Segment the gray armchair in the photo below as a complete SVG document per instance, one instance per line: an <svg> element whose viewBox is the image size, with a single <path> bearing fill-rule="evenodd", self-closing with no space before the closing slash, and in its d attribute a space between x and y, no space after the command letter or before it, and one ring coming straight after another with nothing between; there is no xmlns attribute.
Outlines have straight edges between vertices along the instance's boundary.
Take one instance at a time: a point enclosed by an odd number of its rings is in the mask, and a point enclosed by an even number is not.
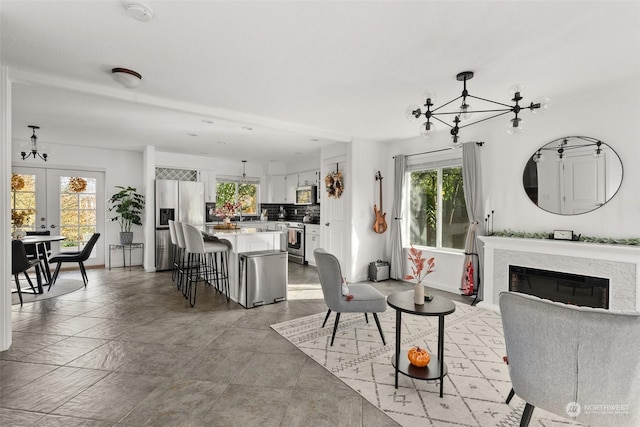
<svg viewBox="0 0 640 427"><path fill-rule="evenodd" d="M534 407L586 424L602 426L640 426L640 323L640 313L588 308L562 304L515 292L501 292L499 299L511 380L515 393L526 402L520 426L528 426Z"/></svg>
<svg viewBox="0 0 640 427"><path fill-rule="evenodd" d="M334 341L341 313L364 313L368 323L367 313L372 313L384 345L386 344L377 314L386 310L386 297L371 285L364 283L349 284L349 294L353 296L349 301L342 293L342 275L340 265L337 259L334 255L327 253L324 249L318 248L314 252L319 277L323 292L325 302L328 307L328 311L322 326L324 327L332 311L336 312L336 316L330 345L332 346Z"/></svg>

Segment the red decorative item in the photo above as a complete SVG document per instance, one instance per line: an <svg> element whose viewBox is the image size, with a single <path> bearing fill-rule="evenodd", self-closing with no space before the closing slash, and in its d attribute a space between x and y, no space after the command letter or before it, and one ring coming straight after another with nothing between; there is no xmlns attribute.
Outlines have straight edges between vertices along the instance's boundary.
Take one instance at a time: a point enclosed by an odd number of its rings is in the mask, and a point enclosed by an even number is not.
<svg viewBox="0 0 640 427"><path fill-rule="evenodd" d="M468 296L473 295L474 287L474 269L473 265L470 260L467 266L464 278L462 289L463 294Z"/></svg>

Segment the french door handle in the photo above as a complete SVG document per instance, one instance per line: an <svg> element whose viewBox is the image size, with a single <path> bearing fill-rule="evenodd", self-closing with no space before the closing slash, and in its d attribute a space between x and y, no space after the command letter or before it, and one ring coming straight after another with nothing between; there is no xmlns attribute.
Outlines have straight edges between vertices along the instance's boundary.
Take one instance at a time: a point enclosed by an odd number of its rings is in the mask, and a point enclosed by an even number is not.
<svg viewBox="0 0 640 427"><path fill-rule="evenodd" d="M57 225L53 224L49 226L51 227L50 228L54 229L57 227L55 226Z"/></svg>

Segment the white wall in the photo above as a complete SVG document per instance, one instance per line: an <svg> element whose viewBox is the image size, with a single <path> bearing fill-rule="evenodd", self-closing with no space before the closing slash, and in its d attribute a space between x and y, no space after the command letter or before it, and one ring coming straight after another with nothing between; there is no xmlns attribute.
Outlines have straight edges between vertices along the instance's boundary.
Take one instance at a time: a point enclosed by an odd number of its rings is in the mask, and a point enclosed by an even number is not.
<svg viewBox="0 0 640 427"><path fill-rule="evenodd" d="M593 87L588 92L563 94L552 100L552 108L544 115L534 115L527 111L522 115L526 120L526 129L521 135L508 135L505 131L505 119L498 118L463 129L461 133L463 141L485 141L481 150L484 196L485 201L489 196L494 214L494 229L533 232L550 232L556 229L568 229L583 235L619 238L640 237L640 198L637 193L640 180L640 145L637 141L640 130L640 107L637 102L640 91L640 83L636 80L621 82L614 82L602 87ZM613 199L601 208L585 214L568 216L551 214L535 206L526 195L522 183L522 174L528 158L541 146L557 138L572 135L582 135L601 139L617 152L623 162L624 174L621 188ZM427 282L434 282L434 287L445 287L457 293L463 262L461 255L448 255L434 251L426 254L436 257L436 272L429 276ZM393 171L393 161L391 157L397 154L411 154L448 147L450 136L445 129L428 140L419 137L388 144L387 149L387 170ZM392 179L386 183L386 194L391 194ZM415 127L418 133L416 122L407 124ZM391 211L391 205L387 204L387 212Z"/></svg>
<svg viewBox="0 0 640 427"><path fill-rule="evenodd" d="M109 207L107 201L116 190L114 187L118 185L135 187L142 194L146 193L142 170L142 153L131 151L93 148L47 143L50 147L50 154L46 163L39 159L30 158L25 160L21 159L18 149L18 143L14 138L12 153L12 166L23 166L88 170L103 171L105 175L105 207ZM104 228L105 232L97 244L103 246L106 264L108 257L108 244L118 243L120 229L118 223L107 221ZM144 229L140 227L133 227L134 241L140 242L144 240ZM142 264L142 253L134 251L132 259L134 264ZM114 253L113 262L114 266L122 265L121 258ZM47 140L44 136L41 140Z"/></svg>

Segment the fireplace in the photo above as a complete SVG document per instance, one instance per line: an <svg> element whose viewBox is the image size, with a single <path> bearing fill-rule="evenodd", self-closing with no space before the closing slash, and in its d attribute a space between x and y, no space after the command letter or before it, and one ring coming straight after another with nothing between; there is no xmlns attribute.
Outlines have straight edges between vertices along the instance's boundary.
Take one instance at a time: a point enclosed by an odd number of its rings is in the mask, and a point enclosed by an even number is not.
<svg viewBox="0 0 640 427"><path fill-rule="evenodd" d="M498 311L499 293L508 290L510 277L509 266L517 266L608 279L609 283L607 302L609 310L625 310L640 311L640 248L636 246L564 241L541 239L512 238L492 236L480 236L479 238L484 244L483 285L479 290L482 300L478 306ZM574 287L561 285L557 287L572 297ZM592 291L575 287L575 294L579 296ZM594 289L594 296L598 289Z"/></svg>
<svg viewBox="0 0 640 427"><path fill-rule="evenodd" d="M534 268L514 265L509 265L509 291L513 291L528 294L558 302L595 308L609 308L609 279L605 278L538 269Z"/></svg>

